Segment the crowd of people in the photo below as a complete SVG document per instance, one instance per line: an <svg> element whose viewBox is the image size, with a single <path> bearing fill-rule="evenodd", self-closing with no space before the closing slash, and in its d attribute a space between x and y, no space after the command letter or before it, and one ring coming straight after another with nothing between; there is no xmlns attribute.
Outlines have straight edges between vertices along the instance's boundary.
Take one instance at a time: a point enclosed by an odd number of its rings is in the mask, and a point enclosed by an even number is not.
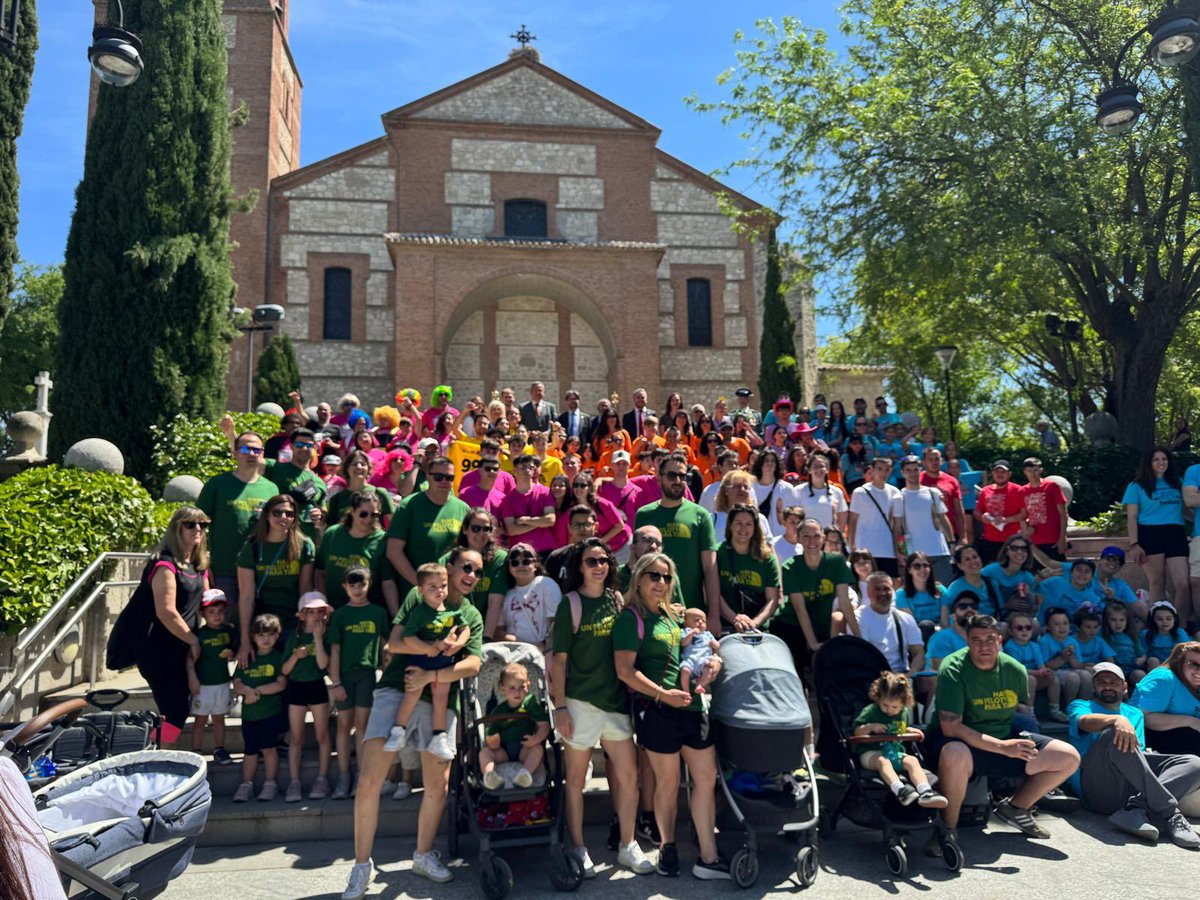
<svg viewBox="0 0 1200 900"><path fill-rule="evenodd" d="M302 801L306 720L313 719L318 767L306 793L312 800L354 798L356 863L344 897L362 897L372 876L371 853L381 797L408 798L419 769L422 794L413 872L442 883L453 876L434 848L458 741L457 702L461 682L478 674L485 641L533 643L547 655L552 709L540 708L523 670L504 673L504 700L529 727L494 730L477 761L488 785L504 761L537 771L547 737L564 746L566 832L585 878L596 874L583 834L583 797L593 747L603 747L615 816L610 844L618 864L638 873L680 874L675 832L681 759L691 779L690 811L699 852L690 871L701 880L731 877L715 840L717 758L706 720L705 693L720 689L720 634L764 630L783 639L806 686L815 653L843 633L878 646L888 664L858 725L866 735L910 724L926 710L925 765L939 775L936 791L900 745L882 740L863 755L901 800L938 809L944 839L953 841L969 779L982 773L1014 787L994 813L1032 838L1049 837L1032 808L1064 783L1125 833L1200 848L1178 804L1200 787L1200 643L1194 641L1189 576L1200 577L1200 540L1190 561L1184 514L1200 504L1200 465L1178 476L1169 448L1150 453L1126 492L1131 556L1146 570L1150 590L1138 593L1120 577L1128 552L1114 543L1095 559L1067 559L1067 497L1034 456L1021 461L1019 483L1008 460L992 461L983 486L960 478L973 470L954 445L889 410L886 400L800 404L783 395L763 416L746 387L708 408L671 393L657 413L639 388L623 413L614 395L586 414L571 390L560 413L537 382L520 406L511 387L455 408L450 387L436 386L427 407L412 388L368 414L353 395L305 409L298 391L276 434L238 433L223 420L235 466L206 482L196 502L175 512L151 574L157 617L137 656L173 742L192 716L191 747L202 752L211 725L214 763L235 764L224 746L226 719L239 697L245 750L235 802L277 800L281 747L289 762L284 802ZM639 841L658 846L649 859Z"/></svg>

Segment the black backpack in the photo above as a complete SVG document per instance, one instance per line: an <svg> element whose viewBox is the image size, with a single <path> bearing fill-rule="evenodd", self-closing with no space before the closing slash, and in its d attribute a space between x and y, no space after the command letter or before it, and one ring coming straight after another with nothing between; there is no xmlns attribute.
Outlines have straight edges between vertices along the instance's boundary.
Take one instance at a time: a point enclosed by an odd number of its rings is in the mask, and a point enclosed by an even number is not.
<svg viewBox="0 0 1200 900"><path fill-rule="evenodd" d="M154 618L154 601L150 578L153 567L160 561L158 557L152 557L142 571L139 584L114 623L107 642L105 666L115 671L136 666L138 646L145 639Z"/></svg>

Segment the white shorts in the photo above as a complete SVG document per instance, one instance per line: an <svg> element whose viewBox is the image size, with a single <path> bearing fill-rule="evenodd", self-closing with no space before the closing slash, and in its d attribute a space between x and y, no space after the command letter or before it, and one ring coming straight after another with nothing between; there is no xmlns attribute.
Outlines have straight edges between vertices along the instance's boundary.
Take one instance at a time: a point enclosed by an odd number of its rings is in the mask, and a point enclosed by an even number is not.
<svg viewBox="0 0 1200 900"><path fill-rule="evenodd" d="M191 714L195 716L228 715L232 705L232 692L230 683L216 685L201 685L199 694L192 697Z"/></svg>
<svg viewBox="0 0 1200 900"><path fill-rule="evenodd" d="M373 703L363 737L364 741L380 738L385 739L389 736L404 698L404 692L388 687L377 687L374 692ZM408 726L408 737L405 750L424 752L432 738L432 720L433 706L427 701L421 700L416 704ZM447 732L457 745L457 719L454 710L447 709ZM407 761L413 761L410 754Z"/></svg>
<svg viewBox="0 0 1200 900"><path fill-rule="evenodd" d="M567 698L567 709L571 716L573 724L573 733L570 739L563 738L564 744L572 749L589 750L595 747L601 741L620 741L631 740L633 736L633 728L628 714L604 711L585 701Z"/></svg>

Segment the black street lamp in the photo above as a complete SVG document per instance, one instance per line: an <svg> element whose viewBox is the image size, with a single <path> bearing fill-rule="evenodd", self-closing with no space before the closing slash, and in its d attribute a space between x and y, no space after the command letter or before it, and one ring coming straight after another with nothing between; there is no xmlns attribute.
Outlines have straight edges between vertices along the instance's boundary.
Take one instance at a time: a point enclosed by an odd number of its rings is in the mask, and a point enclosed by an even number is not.
<svg viewBox="0 0 1200 900"><path fill-rule="evenodd" d="M1074 393L1081 379L1081 374L1078 367L1078 359L1071 349L1083 339L1083 324L1076 320L1064 320L1054 314L1046 314L1043 319L1048 334L1059 339L1065 370L1065 384L1068 399L1072 444L1078 443L1077 406Z"/></svg>
<svg viewBox="0 0 1200 900"><path fill-rule="evenodd" d="M951 365L959 349L954 345L942 345L934 349L933 353L942 365L945 382L946 399L950 438L951 442L956 442L955 429L955 418L953 412L951 396Z"/></svg>
<svg viewBox="0 0 1200 900"><path fill-rule="evenodd" d="M96 25L93 32L93 43L88 50L88 58L94 71L103 82L118 87L129 86L138 80L145 66L141 57L142 45L137 35L124 28L123 8L121 0L115 0L118 11L118 24L114 25L108 23Z"/></svg>
<svg viewBox="0 0 1200 900"><path fill-rule="evenodd" d="M20 13L20 0L0 0L0 48L9 53L15 47L17 36Z"/></svg>

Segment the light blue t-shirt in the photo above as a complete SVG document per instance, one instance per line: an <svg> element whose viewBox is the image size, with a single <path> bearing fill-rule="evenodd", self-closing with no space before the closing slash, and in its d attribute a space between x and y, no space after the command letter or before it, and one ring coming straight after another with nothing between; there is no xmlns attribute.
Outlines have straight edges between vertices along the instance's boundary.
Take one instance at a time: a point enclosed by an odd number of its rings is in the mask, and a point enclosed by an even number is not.
<svg viewBox="0 0 1200 900"><path fill-rule="evenodd" d="M1038 619L1043 626L1046 622L1046 614L1049 610L1057 607L1065 610L1072 621L1076 610L1084 603L1089 603L1102 611L1104 605L1102 597L1098 596L1088 586L1081 590L1074 587L1068 578L1061 576L1053 576L1041 582L1039 590L1044 599L1038 611ZM1071 628L1075 630L1073 620Z"/></svg>
<svg viewBox="0 0 1200 900"><path fill-rule="evenodd" d="M920 591L910 598L905 589L901 589L895 593L894 604L897 608L909 610L918 621L927 620L937 622L940 615L940 603L939 598L934 597L927 591Z"/></svg>
<svg viewBox="0 0 1200 900"><path fill-rule="evenodd" d="M969 591L974 593L978 596L980 603L978 613L985 615L998 616L997 601L998 592L986 577L982 579L982 585L977 587L968 582L965 577L959 577L950 584L939 598L942 606L952 609L954 602L960 594Z"/></svg>
<svg viewBox="0 0 1200 900"><path fill-rule="evenodd" d="M1002 600L1005 601L1016 593L1019 585L1024 583L1027 587L1032 609L1032 604L1036 591L1036 579L1032 572L1025 570L1019 570L1012 575L1008 574L1000 563L994 562L985 566L981 572L982 576L989 579L998 589Z"/></svg>
<svg viewBox="0 0 1200 900"><path fill-rule="evenodd" d="M1137 595L1126 581L1115 577L1110 579L1107 585L1113 592L1113 599L1120 601L1128 607L1138 602ZM1096 596L1098 600L1102 602L1108 599L1105 588L1097 576L1093 575L1088 587ZM1063 563L1061 576L1070 581L1070 573L1073 563Z"/></svg>
<svg viewBox="0 0 1200 900"><path fill-rule="evenodd" d="M1148 496L1142 487L1136 482L1132 482L1128 485L1121 502L1126 505L1138 504L1137 523L1154 526L1161 525L1184 525L1182 491L1168 484L1164 479L1158 478L1152 496Z"/></svg>
<svg viewBox="0 0 1200 900"><path fill-rule="evenodd" d="M1200 718L1200 700L1166 666L1160 666L1147 674L1137 685L1131 703L1144 713L1163 713Z"/></svg>
<svg viewBox="0 0 1200 900"><path fill-rule="evenodd" d="M1191 486L1200 488L1200 464L1195 464L1188 467L1183 477L1182 482L1184 486ZM1193 536L1200 536L1200 515L1197 515L1194 520L1192 531Z"/></svg>
<svg viewBox="0 0 1200 900"><path fill-rule="evenodd" d="M1078 720L1087 715L1106 715L1120 714L1128 720L1134 729L1141 749L1145 750L1144 713L1135 706L1122 702L1117 713L1094 700L1077 699L1069 704L1067 712L1069 719L1069 739L1082 759L1102 732L1085 732L1080 729ZM1082 799L1081 777L1078 766L1068 781L1068 786L1074 794Z"/></svg>
<svg viewBox="0 0 1200 900"><path fill-rule="evenodd" d="M1085 642L1076 638L1078 648L1078 659L1085 664L1094 664L1102 661L1113 660L1116 654L1114 648L1098 634L1091 640Z"/></svg>
<svg viewBox="0 0 1200 900"><path fill-rule="evenodd" d="M1175 645L1190 640L1184 628L1177 628L1172 635L1163 634L1156 629L1148 629L1142 633L1142 639L1145 649L1146 655L1156 658L1161 662L1167 658Z"/></svg>
<svg viewBox="0 0 1200 900"><path fill-rule="evenodd" d="M1144 652L1140 642L1135 635L1128 632L1111 634L1107 639L1114 651L1115 662L1127 672L1136 667L1138 658L1144 656Z"/></svg>
<svg viewBox="0 0 1200 900"><path fill-rule="evenodd" d="M1064 647L1071 644L1075 649L1075 659L1079 660L1081 656L1081 650L1078 642L1074 636L1068 636L1064 641L1060 641L1047 632L1040 637L1038 643L1044 658L1047 663L1055 657L1060 655Z"/></svg>
<svg viewBox="0 0 1200 900"><path fill-rule="evenodd" d="M941 660L958 649L966 648L967 644L966 639L951 627L942 629L931 636L927 645L927 656L930 660L935 659Z"/></svg>
<svg viewBox="0 0 1200 900"><path fill-rule="evenodd" d="M1004 643L1003 651L1020 662L1029 670L1036 670L1045 667L1045 658L1037 643L1030 641L1023 645L1018 644L1015 640L1009 639Z"/></svg>

